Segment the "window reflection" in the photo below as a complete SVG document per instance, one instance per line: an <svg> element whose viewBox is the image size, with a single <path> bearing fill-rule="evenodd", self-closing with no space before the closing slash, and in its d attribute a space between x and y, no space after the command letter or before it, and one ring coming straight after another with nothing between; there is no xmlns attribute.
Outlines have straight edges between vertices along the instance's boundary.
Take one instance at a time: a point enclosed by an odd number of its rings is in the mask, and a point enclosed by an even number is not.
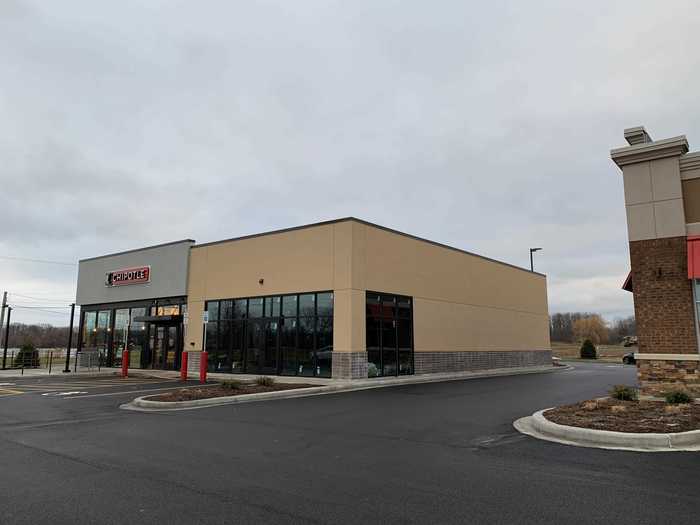
<svg viewBox="0 0 700 525"><path fill-rule="evenodd" d="M366 346L368 354L368 377L413 374L413 366L412 299L409 297L367 292L366 297Z"/></svg>
<svg viewBox="0 0 700 525"><path fill-rule="evenodd" d="M211 313L206 327L209 370L230 371L236 373L276 373L290 375L330 377L332 372L333 332L333 292L328 292L311 293L223 300L207 302L206 308Z"/></svg>

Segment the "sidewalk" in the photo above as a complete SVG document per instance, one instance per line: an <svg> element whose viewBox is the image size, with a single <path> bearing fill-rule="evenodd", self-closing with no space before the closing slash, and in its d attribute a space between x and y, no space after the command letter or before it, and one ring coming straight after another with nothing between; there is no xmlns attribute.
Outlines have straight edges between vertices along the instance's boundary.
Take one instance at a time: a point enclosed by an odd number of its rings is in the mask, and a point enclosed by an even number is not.
<svg viewBox="0 0 700 525"><path fill-rule="evenodd" d="M315 386L327 386L350 387L358 389L373 388L384 386L450 381L476 378L543 373L568 370L569 366L561 366L557 367L548 365L539 367L518 367L472 371L453 372L384 377L351 380L327 378L271 375L277 382L291 384L307 384ZM207 373L207 380L219 381L234 380L244 382L253 382L255 378L265 374L249 374ZM180 377L179 372L173 371L130 369L129 374L155 377L165 379L176 379ZM190 374L189 380L198 378Z"/></svg>
<svg viewBox="0 0 700 525"><path fill-rule="evenodd" d="M485 377L493 377L558 371L569 367L555 367L550 365L539 367L519 367L495 369L476 371L454 372L371 378L354 380L310 377L272 375L278 383L299 384L307 384L315 386L351 386L358 389L397 385L449 381ZM121 368L82 369L77 372L63 373L63 366L57 366L52 369L52 373L48 374L48 369L25 369L23 376L20 369L0 370L0 379L27 377L62 377L79 376L83 377L121 375ZM128 376L139 377L150 377L167 380L175 380L180 378L180 371L175 371L131 368ZM249 374L207 373L207 379L211 381L218 381L235 380L245 383L254 381L256 377L267 374ZM187 377L191 380L197 380L198 376L191 374Z"/></svg>

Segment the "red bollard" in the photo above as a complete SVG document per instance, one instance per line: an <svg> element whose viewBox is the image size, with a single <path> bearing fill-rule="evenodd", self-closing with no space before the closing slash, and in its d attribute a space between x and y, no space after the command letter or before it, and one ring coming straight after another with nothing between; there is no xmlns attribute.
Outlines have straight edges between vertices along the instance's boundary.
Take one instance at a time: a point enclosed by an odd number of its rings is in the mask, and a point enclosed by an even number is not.
<svg viewBox="0 0 700 525"><path fill-rule="evenodd" d="M187 381L188 376L188 372L187 368L188 366L188 353L187 351L183 351L181 357L181 366L180 375L181 381Z"/></svg>
<svg viewBox="0 0 700 525"><path fill-rule="evenodd" d="M207 370L208 360L208 353L202 350L200 358L200 371L199 375L200 383L206 383Z"/></svg>
<svg viewBox="0 0 700 525"><path fill-rule="evenodd" d="M124 350L122 356L122 377L128 377L129 359L129 352L128 350Z"/></svg>

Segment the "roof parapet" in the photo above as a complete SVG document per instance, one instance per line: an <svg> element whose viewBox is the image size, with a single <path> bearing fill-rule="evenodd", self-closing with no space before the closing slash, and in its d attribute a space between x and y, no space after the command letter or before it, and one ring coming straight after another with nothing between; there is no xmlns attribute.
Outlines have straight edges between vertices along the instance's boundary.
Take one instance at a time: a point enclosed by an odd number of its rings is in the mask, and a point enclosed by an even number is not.
<svg viewBox="0 0 700 525"><path fill-rule="evenodd" d="M634 128L629 128L625 130L625 137L630 145L623 147L612 149L610 153L612 160L620 167L627 165L668 157L679 157L685 154L689 151L689 147L687 139L685 135L653 141L642 126Z"/></svg>

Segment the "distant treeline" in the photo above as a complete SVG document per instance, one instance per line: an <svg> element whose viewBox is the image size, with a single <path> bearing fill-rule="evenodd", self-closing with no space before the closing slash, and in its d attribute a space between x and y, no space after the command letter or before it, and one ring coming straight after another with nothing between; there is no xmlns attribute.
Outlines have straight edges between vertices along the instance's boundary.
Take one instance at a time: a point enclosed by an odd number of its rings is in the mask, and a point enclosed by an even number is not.
<svg viewBox="0 0 700 525"><path fill-rule="evenodd" d="M9 334L8 347L12 348L19 347L26 343L31 343L37 348L66 348L68 341L69 327L57 327L47 324L33 324L11 323L9 329ZM73 335L73 347L77 347L77 328L74 328ZM3 327L0 340L4 345L5 339L5 327Z"/></svg>
<svg viewBox="0 0 700 525"><path fill-rule="evenodd" d="M563 342L576 342L586 338L591 338L595 343L620 343L625 336L636 335L636 324L633 316L621 319L617 319L610 323L606 323L599 314L587 312L568 312L566 313L556 313L550 316L550 337L552 341ZM64 348L68 341L68 327L57 327L47 324L33 324L11 323L9 333L8 347L18 347L25 343L31 343L38 348ZM77 346L77 328L74 328L73 346ZM4 327L0 339L4 345Z"/></svg>
<svg viewBox="0 0 700 525"><path fill-rule="evenodd" d="M550 340L560 342L579 342L585 339L591 339L595 344L604 343L619 344L625 336L636 336L636 324L634 316L616 319L608 324L599 314L588 312L568 312L566 313L557 313L550 316Z"/></svg>

